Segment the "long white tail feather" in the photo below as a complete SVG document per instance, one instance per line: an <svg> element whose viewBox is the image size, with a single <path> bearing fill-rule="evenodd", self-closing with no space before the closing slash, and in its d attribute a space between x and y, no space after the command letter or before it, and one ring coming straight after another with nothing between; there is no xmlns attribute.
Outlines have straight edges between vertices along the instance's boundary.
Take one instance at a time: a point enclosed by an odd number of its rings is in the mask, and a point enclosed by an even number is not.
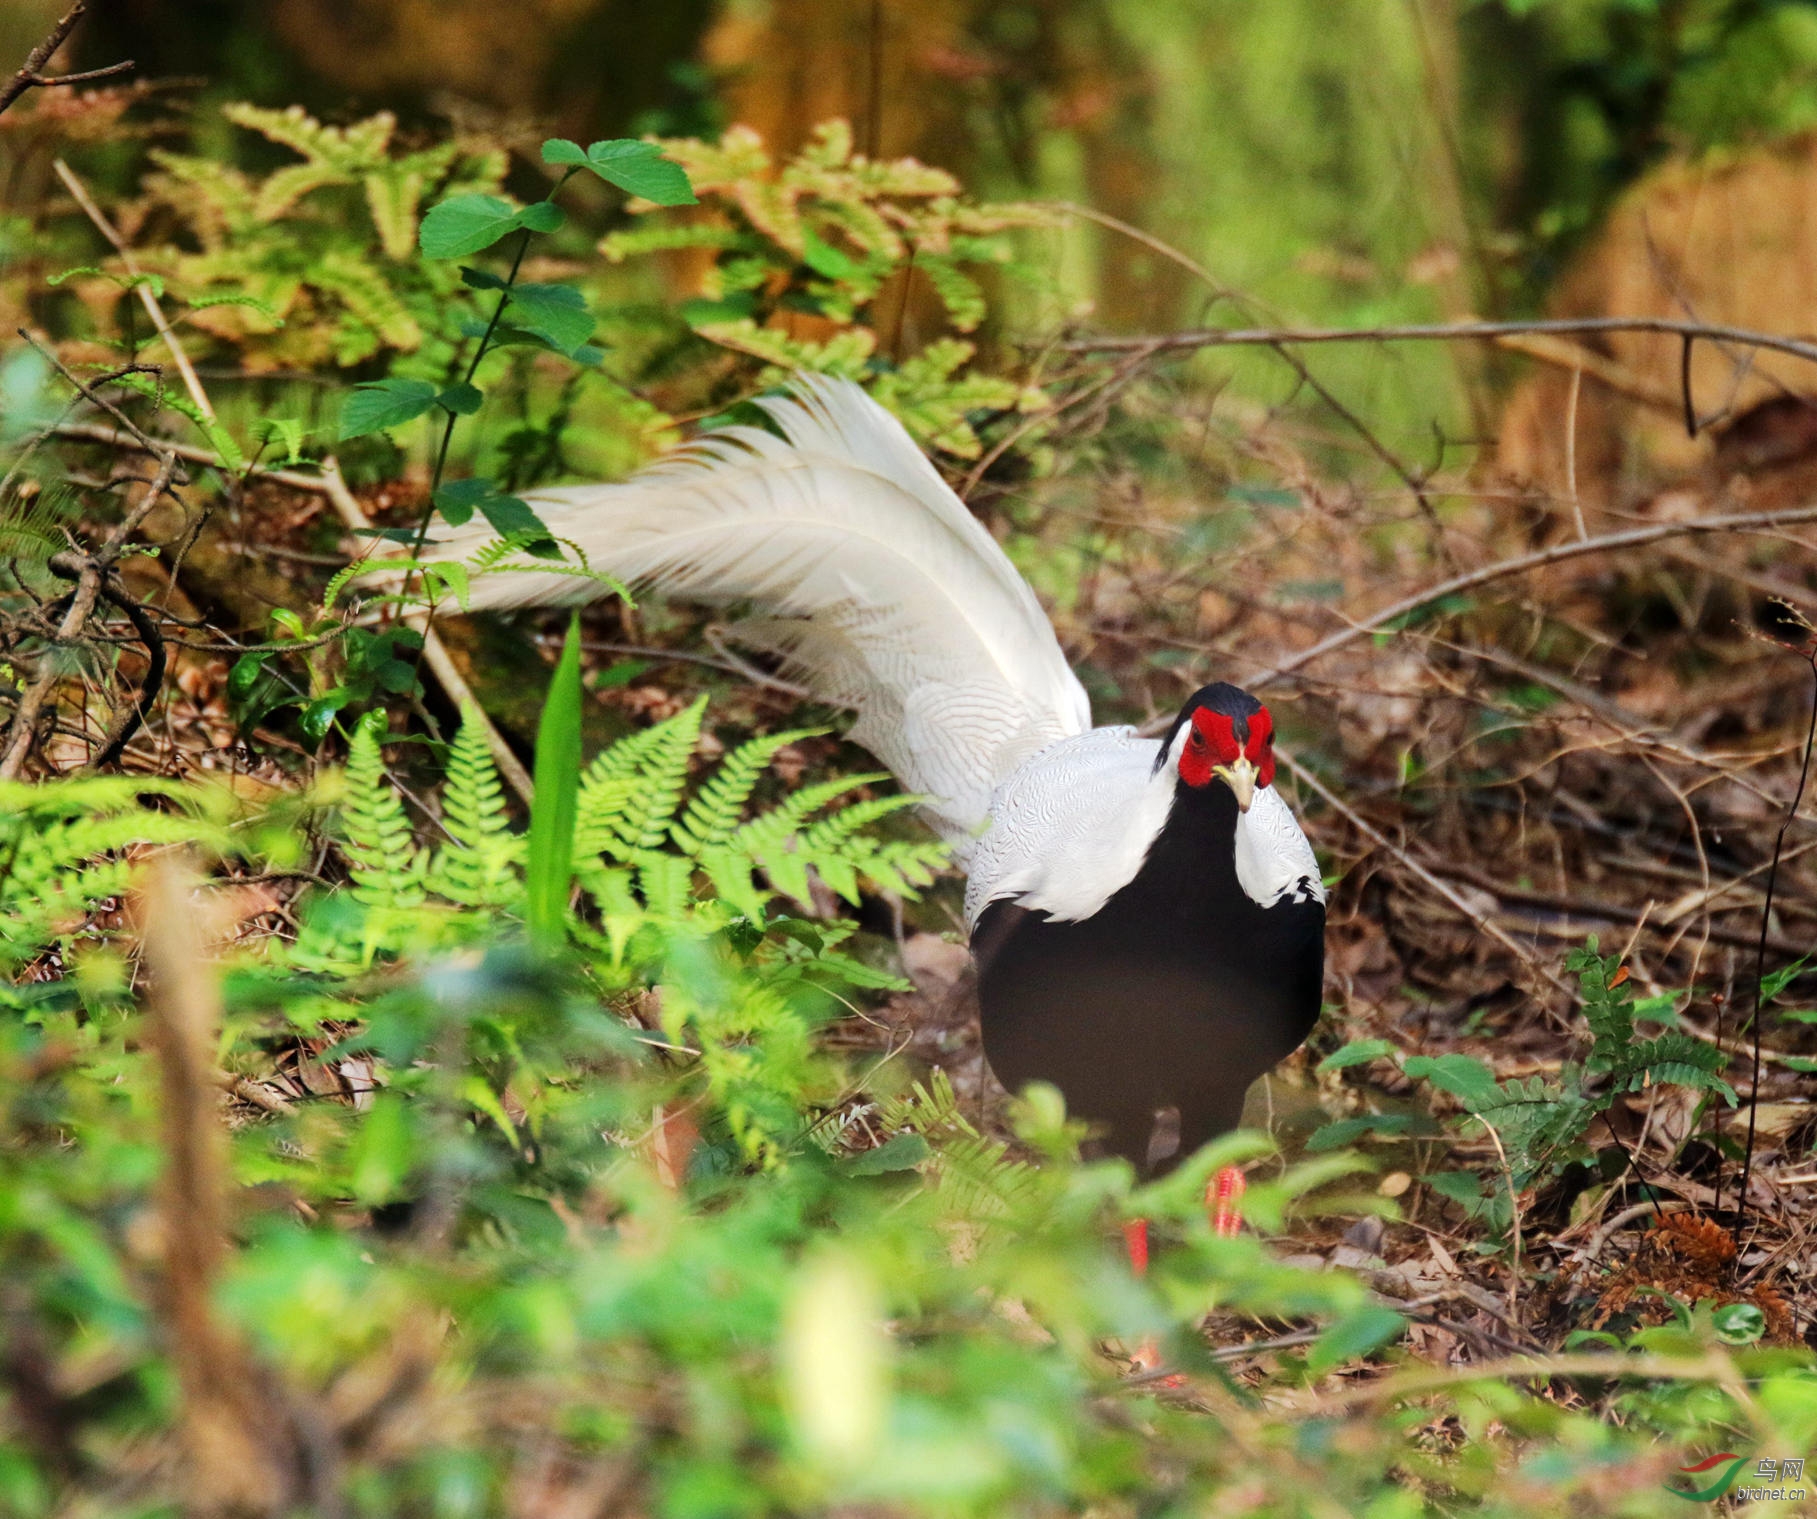
<svg viewBox="0 0 1817 1519"><path fill-rule="evenodd" d="M558 488L527 495L553 533L581 548L591 567L678 598L718 606L747 605L756 615L733 630L742 640L776 653L819 699L858 711L850 736L873 752L910 790L930 796L930 821L966 856L987 817L993 788L1039 749L1090 728L1089 705L1035 596L989 533L974 519L895 419L850 382L803 376L789 397L759 402L788 441L756 428L732 427L711 435L621 484ZM596 581L529 571L475 576L469 604L476 610L573 603L606 594ZM440 526L429 558L466 559L495 536L478 521L459 531Z"/></svg>

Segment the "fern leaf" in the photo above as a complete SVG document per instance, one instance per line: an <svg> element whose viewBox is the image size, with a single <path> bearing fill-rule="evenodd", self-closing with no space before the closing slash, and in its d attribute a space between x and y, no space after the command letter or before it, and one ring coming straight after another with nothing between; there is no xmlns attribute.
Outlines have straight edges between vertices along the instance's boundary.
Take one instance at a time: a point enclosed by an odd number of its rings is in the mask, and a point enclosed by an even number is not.
<svg viewBox="0 0 1817 1519"><path fill-rule="evenodd" d="M681 801L690 761L699 739L707 699L702 695L690 707L651 730L656 736L638 765L638 785L627 798L620 814L622 834L630 848L650 850L662 846Z"/></svg>
<svg viewBox="0 0 1817 1519"><path fill-rule="evenodd" d="M703 850L727 843L741 823L743 812L759 777L780 750L795 742L822 734L826 729L802 729L751 739L726 756L706 784L702 786L671 833L677 846L687 853L699 856Z"/></svg>
<svg viewBox="0 0 1817 1519"><path fill-rule="evenodd" d="M370 728L362 723L356 727L346 768L346 796L341 805L344 841L355 898L370 905L391 907L412 906L422 902L423 863L402 804L385 771L380 744Z"/></svg>
<svg viewBox="0 0 1817 1519"><path fill-rule="evenodd" d="M443 824L449 839L435 854L427 877L430 889L452 902L475 907L501 906L520 895L521 842L510 832L507 804L477 709L467 707L450 752L442 798Z"/></svg>

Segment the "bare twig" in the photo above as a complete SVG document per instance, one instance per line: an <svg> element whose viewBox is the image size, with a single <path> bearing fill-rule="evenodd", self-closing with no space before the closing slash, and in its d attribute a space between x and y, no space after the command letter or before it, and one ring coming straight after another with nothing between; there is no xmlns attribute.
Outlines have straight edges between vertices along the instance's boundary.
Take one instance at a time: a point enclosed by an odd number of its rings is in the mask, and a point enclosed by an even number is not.
<svg viewBox="0 0 1817 1519"><path fill-rule="evenodd" d="M56 24L48 35L31 51L24 64L8 82L0 86L0 114L7 109L29 89L62 87L92 82L126 73L136 66L131 59L97 69L52 76L42 72L73 31L87 11L86 0L76 0L71 8Z"/></svg>
<svg viewBox="0 0 1817 1519"><path fill-rule="evenodd" d="M53 351L37 340L25 328L17 328L16 333L54 367L62 378L90 402L112 417L143 451L161 459L167 456L192 459L209 463L216 462L213 453L152 440L125 413L99 392L95 385L106 383L110 376L104 376L93 385L84 382L67 368ZM114 371L115 376L136 372L159 372L130 365L126 370ZM62 423L50 429L56 435L65 435L65 429L82 425ZM178 484L188 483L187 473L178 470L173 477Z"/></svg>
<svg viewBox="0 0 1817 1519"><path fill-rule="evenodd" d="M1658 523L1586 539L1575 539L1458 574L1402 599L1283 659L1279 664L1249 679L1252 685L1265 686L1342 647L1383 630L1389 624L1443 598L1536 569L1589 554L1642 546L1676 537L1729 532L1748 532L1817 521L1817 506L1809 506L1729 514Z"/></svg>
<svg viewBox="0 0 1817 1519"><path fill-rule="evenodd" d="M535 789L529 772L488 717L425 614L406 618L407 623L421 633L423 640L423 659L457 708L474 713L482 725L489 751L501 775L527 806ZM370 520L347 486L334 459L323 461L321 478L306 487L324 493L348 527L357 531L370 529Z"/></svg>
<svg viewBox="0 0 1817 1519"><path fill-rule="evenodd" d="M83 767L86 772L97 772L119 759L129 742L149 717L162 687L167 667L167 652L164 640L153 618L126 591L117 578L110 573L103 577L99 595L129 620L147 653L147 669L132 697L120 706L108 724L101 746ZM57 572L58 562L80 558L71 554L54 556L49 566Z"/></svg>
<svg viewBox="0 0 1817 1519"><path fill-rule="evenodd" d="M1391 325L1350 329L1281 327L1261 329L1200 329L1164 334L1069 339L1059 346L1066 351L1078 353L1133 353L1157 355L1216 347L1404 341L1494 341L1505 337L1538 334L1564 336L1627 332L1659 333L1780 352L1817 364L1817 344L1742 328L1668 318L1644 317L1601 317L1521 321Z"/></svg>
<svg viewBox="0 0 1817 1519"><path fill-rule="evenodd" d="M65 573L76 582L75 590L52 638L57 647L76 641L102 595L113 566L129 538L171 486L176 467L175 455L165 454L158 473L139 500L94 553L58 555ZM20 699L7 730L0 759L0 779L15 780L34 741L38 717L61 673L49 659ZM156 695L148 684L139 701L146 706ZM154 654L153 662L161 681L161 660ZM161 644L147 646L161 651Z"/></svg>
<svg viewBox="0 0 1817 1519"><path fill-rule="evenodd" d="M212 421L216 414L195 370L169 323L151 286L145 281L128 245L88 193L85 187L62 159L57 159L52 166L71 196L105 238L116 250L128 275L133 279L135 292L172 357L192 401L202 413Z"/></svg>
<svg viewBox="0 0 1817 1519"><path fill-rule="evenodd" d="M1752 1070L1755 1089L1750 1099L1744 1163L1737 1196L1737 1215L1745 1214L1755 1150L1757 1116L1759 1104L1758 1086L1762 1055L1763 992L1764 964L1775 888L1786 834L1796 817L1808 782L1814 744L1817 740L1817 631L1809 631L1803 655L1811 667L1814 684L1809 720L1797 786L1777 832L1760 915L1759 936L1755 949L1752 1030Z"/></svg>
<svg viewBox="0 0 1817 1519"><path fill-rule="evenodd" d="M485 713L433 627L423 628L424 660L455 706L471 706L483 723L489 749L502 776L527 805L534 785L526 768ZM344 523L355 532L370 528L370 520L347 486L334 460L324 461L320 476L281 468L253 468L248 475L327 497ZM154 443L123 417L130 433L123 433L93 423L63 423L53 429L56 435L121 448L135 448L203 463L215 463L214 453L193 445Z"/></svg>
<svg viewBox="0 0 1817 1519"><path fill-rule="evenodd" d="M1277 757L1299 783L1305 785L1368 840L1389 854L1430 889L1483 931L1511 951L1528 970L1570 996L1571 990L1557 975L1487 917L1478 911L1458 892L1347 805L1310 770L1284 751L1277 749Z"/></svg>
<svg viewBox="0 0 1817 1519"><path fill-rule="evenodd" d="M1361 439L1365 446L1407 487L1432 530L1434 545L1442 560L1449 557L1441 527L1423 479L1400 459L1361 418L1328 389L1287 345L1289 340L1284 338L1267 344L1295 373L1301 383L1308 388ZM1199 279L1220 299L1230 301L1252 316L1256 314L1255 303L1214 276L1204 265L1159 238L1115 217L1074 203L1057 203L1057 210L1094 222L1142 244ZM1073 344L1061 344L1064 349L1079 351ZM1140 346L1132 351L1142 355Z"/></svg>

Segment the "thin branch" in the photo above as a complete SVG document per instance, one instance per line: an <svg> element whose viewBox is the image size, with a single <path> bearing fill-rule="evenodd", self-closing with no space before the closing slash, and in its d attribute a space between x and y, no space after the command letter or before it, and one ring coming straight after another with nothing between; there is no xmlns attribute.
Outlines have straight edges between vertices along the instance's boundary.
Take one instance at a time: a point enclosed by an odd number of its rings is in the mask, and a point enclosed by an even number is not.
<svg viewBox="0 0 1817 1519"><path fill-rule="evenodd" d="M66 41L86 12L86 0L76 0L71 8L27 57L25 63L7 83L0 86L0 114L6 110L29 89L61 87L87 83L125 73L136 66L131 59L102 68L54 76L45 75L42 71Z"/></svg>
<svg viewBox="0 0 1817 1519"><path fill-rule="evenodd" d="M1797 787L1780 824L1767 877L1755 955L1752 1030L1752 1072L1755 1089L1749 1107L1745 1157L1737 1198L1737 1216L1746 1215L1747 1194L1755 1153L1759 1077L1762 1058L1763 986L1764 966L1775 887L1787 832L1796 818L1809 780L1813 746L1817 741L1817 634L1812 634L1803 653L1810 666L1814 682L1810 715Z"/></svg>
<svg viewBox="0 0 1817 1519"><path fill-rule="evenodd" d="M112 417L123 427L134 444L150 455L162 459L167 456L213 463L215 456L211 453L151 439L125 413L99 393L95 387L81 380L66 367L53 351L33 337L26 328L16 328L17 335L48 361L66 381L85 398ZM66 435L66 429L82 425L65 423L53 426L50 431L57 435ZM177 484L188 484L188 475L179 470L174 477ZM130 366L115 374L142 372L142 366ZM108 383L109 375L96 383Z"/></svg>
<svg viewBox="0 0 1817 1519"><path fill-rule="evenodd" d="M55 646L65 646L77 640L102 593L107 579L128 538L170 488L177 467L174 454L166 454L157 475L139 501L113 529L97 552L86 555L56 555L77 585L51 639ZM53 660L45 659L41 671L19 700L6 733L0 764L0 779L15 780L36 736L37 720L61 674ZM149 702L156 693L141 698Z"/></svg>
<svg viewBox="0 0 1817 1519"><path fill-rule="evenodd" d="M535 788L529 772L490 720L424 613L404 619L423 635L422 657L456 708L478 714L490 753L501 775L528 806ZM335 460L324 460L322 477L304 487L325 494L346 525L356 531L369 529L371 524L360 504L347 487Z"/></svg>
<svg viewBox="0 0 1817 1519"><path fill-rule="evenodd" d="M119 759L132 739L149 717L162 687L167 667L166 645L155 623L142 606L128 595L116 576L104 575L100 588L100 596L127 618L147 652L147 668L137 690L117 711L107 726L102 745L82 769L89 773L98 772ZM74 556L58 555L59 560Z"/></svg>
<svg viewBox="0 0 1817 1519"><path fill-rule="evenodd" d="M216 419L216 414L195 370L164 314L161 306L150 285L144 281L131 251L124 238L111 223L67 164L60 158L53 162L54 169L73 199L103 236L116 250L128 275L135 281L135 292L172 357L192 401L202 413L212 421Z"/></svg>
<svg viewBox="0 0 1817 1519"><path fill-rule="evenodd" d="M1729 514L1654 524L1591 538L1566 541L1527 554L1505 559L1452 577L1402 599L1288 657L1275 666L1250 678L1250 684L1263 687L1338 649L1383 630L1389 624L1443 598L1528 571L1586 555L1635 547L1682 536L1751 531L1817 521L1817 505Z"/></svg>
<svg viewBox="0 0 1817 1519"><path fill-rule="evenodd" d="M1556 988L1571 995L1572 989L1490 919L1478 911L1455 889L1348 806L1310 770L1284 751L1277 749L1277 757L1299 783L1305 785L1368 840L1387 853L1482 931L1495 939L1533 973L1544 978Z"/></svg>
<svg viewBox="0 0 1817 1519"><path fill-rule="evenodd" d="M1194 351L1212 347L1404 341L1493 341L1506 337L1538 334L1564 336L1630 332L1657 333L1785 353L1817 364L1817 343L1742 328L1661 317L1602 317L1521 321L1386 325L1368 328L1193 329L1174 333L1070 339L1058 346L1073 353L1137 353L1147 355Z"/></svg>
<svg viewBox="0 0 1817 1519"><path fill-rule="evenodd" d="M456 707L472 706L483 723L489 749L502 776L527 805L534 787L528 771L486 714L433 628L424 628L424 660ZM280 468L256 468L248 471L248 478L258 478L327 497L345 524L354 531L370 528L370 522L358 501L347 488L334 460L324 461L320 476ZM138 448L157 455L167 450L172 456L204 463L215 463L215 455L208 450L185 444L154 444L134 427L130 436L96 424L66 423L53 428L56 435L121 448Z"/></svg>

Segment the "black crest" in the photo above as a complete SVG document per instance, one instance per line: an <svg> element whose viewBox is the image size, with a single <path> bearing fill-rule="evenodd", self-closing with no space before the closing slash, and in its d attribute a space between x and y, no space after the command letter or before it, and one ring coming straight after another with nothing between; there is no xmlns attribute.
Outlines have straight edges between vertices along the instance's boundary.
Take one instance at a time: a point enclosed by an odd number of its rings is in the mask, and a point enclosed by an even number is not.
<svg viewBox="0 0 1817 1519"><path fill-rule="evenodd" d="M1154 767L1157 772L1161 769L1181 728L1189 721L1194 711L1202 709L1229 716L1239 743L1246 742L1248 735L1248 718L1263 707L1262 701L1240 688L1227 682L1216 682L1199 689L1187 700L1163 737L1160 751Z"/></svg>

